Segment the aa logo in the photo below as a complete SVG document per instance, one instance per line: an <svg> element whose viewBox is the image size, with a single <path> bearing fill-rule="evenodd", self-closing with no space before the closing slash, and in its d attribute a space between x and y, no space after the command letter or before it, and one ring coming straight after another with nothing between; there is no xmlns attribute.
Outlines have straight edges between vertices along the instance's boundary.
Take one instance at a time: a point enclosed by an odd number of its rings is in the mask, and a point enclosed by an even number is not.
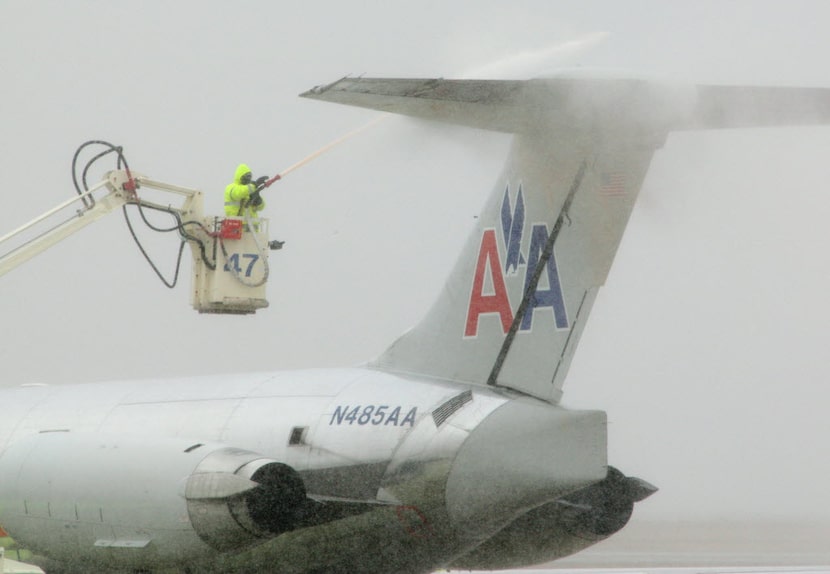
<svg viewBox="0 0 830 574"><path fill-rule="evenodd" d="M514 304L517 308L530 283L549 237L549 232L546 223L531 225L526 255L521 251L525 232L525 204L522 189L519 185L515 205L511 205L509 187L505 189L501 210L501 249L495 228L488 228L483 230L474 273L465 328L465 337L478 336L479 322L482 315L496 315L503 333L507 333L514 319L514 308L511 304L508 286L518 285L519 278L523 276L521 291L514 288ZM546 260L542 277L530 299L520 326L520 331L531 331L534 318L553 321L557 329L567 329L569 325L555 255Z"/></svg>

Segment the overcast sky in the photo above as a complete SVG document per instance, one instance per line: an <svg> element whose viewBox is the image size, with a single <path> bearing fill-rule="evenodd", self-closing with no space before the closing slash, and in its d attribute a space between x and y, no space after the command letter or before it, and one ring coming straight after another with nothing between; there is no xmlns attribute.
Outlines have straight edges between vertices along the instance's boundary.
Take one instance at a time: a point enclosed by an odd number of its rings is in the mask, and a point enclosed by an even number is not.
<svg viewBox="0 0 830 574"><path fill-rule="evenodd" d="M92 138L123 145L132 169L164 181L204 190L208 213L221 213L222 191L239 162L249 163L256 174L275 174L378 114L297 98L297 93L348 74L376 76L527 78L564 68L609 69L688 82L830 87L830 4L822 1L535 1L301 2L0 1L0 126L0 235L73 195L69 165L76 147ZM662 492L639 506L638 518L773 518L830 520L830 449L828 340L830 271L826 247L830 241L830 128L804 127L674 135L655 156L607 285L600 294L564 390L566 405L606 409L610 417L610 463L659 485ZM271 187L267 197L273 232L287 247L272 256L269 309L251 318L200 316L189 308L189 263L176 290L164 288L136 251L119 212L0 279L2 384L92 381L357 364L372 358L421 316L434 299L496 176L509 142L505 136L392 119L350 140ZM176 240L151 243L165 271L172 272Z"/></svg>

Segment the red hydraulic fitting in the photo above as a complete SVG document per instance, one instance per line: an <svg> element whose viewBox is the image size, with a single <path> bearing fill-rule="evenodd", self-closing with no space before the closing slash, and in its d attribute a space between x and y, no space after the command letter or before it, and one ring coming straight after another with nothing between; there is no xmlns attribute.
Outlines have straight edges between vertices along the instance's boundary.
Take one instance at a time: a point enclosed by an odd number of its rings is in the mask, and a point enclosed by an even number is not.
<svg viewBox="0 0 830 574"><path fill-rule="evenodd" d="M132 176L128 167L125 170L128 179L123 185L123 190L128 192L135 193L138 188L138 184Z"/></svg>

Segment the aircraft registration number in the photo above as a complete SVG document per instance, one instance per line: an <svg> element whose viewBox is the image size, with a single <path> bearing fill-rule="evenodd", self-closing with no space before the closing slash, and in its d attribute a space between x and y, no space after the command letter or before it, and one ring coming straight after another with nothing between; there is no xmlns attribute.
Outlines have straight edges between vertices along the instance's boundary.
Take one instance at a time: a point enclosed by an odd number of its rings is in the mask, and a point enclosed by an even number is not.
<svg viewBox="0 0 830 574"><path fill-rule="evenodd" d="M341 405L337 406L330 420L330 425L358 425L363 426L367 425L378 426L414 426L417 414L417 407L412 407L407 411L403 406L375 405Z"/></svg>

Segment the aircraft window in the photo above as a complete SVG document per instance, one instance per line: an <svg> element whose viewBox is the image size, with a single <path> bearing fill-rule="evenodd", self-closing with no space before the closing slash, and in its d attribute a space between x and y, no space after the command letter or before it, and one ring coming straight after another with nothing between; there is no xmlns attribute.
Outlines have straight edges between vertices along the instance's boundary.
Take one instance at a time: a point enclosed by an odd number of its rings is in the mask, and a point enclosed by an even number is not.
<svg viewBox="0 0 830 574"><path fill-rule="evenodd" d="M294 446L301 445L305 444L305 438L307 431L308 427L294 427L291 432L289 439L289 445Z"/></svg>

